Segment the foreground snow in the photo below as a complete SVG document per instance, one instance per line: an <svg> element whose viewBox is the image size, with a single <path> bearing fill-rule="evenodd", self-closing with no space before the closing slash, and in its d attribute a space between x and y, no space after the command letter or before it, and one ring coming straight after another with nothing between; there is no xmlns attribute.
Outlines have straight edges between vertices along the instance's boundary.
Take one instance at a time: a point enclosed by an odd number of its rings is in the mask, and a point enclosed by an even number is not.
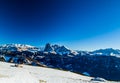
<svg viewBox="0 0 120 83"><path fill-rule="evenodd" d="M90 82L91 78L92 77L88 77L84 76L69 72L63 71L58 70L54 69L39 67L35 67L31 66L23 65L23 68L15 67L14 68L14 64L2 62L0 62L0 83L93 83L91 80ZM95 81L94 83L96 83Z"/></svg>

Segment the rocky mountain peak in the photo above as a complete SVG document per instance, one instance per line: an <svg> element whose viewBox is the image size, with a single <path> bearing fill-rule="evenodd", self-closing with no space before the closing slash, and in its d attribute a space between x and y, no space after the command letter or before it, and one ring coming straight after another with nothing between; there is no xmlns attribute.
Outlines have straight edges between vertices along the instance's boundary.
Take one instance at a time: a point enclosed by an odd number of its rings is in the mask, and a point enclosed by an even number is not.
<svg viewBox="0 0 120 83"><path fill-rule="evenodd" d="M44 50L45 52L49 52L54 51L54 50L50 43L47 43L45 46Z"/></svg>

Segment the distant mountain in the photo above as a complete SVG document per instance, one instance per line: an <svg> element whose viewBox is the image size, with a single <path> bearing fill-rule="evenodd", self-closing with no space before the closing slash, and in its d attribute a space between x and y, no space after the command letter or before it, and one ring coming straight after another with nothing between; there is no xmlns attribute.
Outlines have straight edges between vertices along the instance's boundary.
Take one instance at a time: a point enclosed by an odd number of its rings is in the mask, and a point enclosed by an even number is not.
<svg viewBox="0 0 120 83"><path fill-rule="evenodd" d="M50 45L52 44L47 43L45 47L44 51L47 52L53 53L61 55L75 55L79 54L75 51L71 50L68 48L64 46L56 45L57 44L53 45Z"/></svg>
<svg viewBox="0 0 120 83"><path fill-rule="evenodd" d="M101 49L93 51L92 53L96 55L101 55L112 56L116 56L120 55L120 50L118 49L108 48L106 49Z"/></svg>
<svg viewBox="0 0 120 83"><path fill-rule="evenodd" d="M39 51L40 49L34 46L22 44L3 44L5 45L0 45L0 51L20 51L18 52L25 51L29 51L34 52L35 51Z"/></svg>
<svg viewBox="0 0 120 83"><path fill-rule="evenodd" d="M17 51L22 52L23 51L36 52L41 51L47 53L52 53L62 55L74 55L72 56L79 55L96 55L97 57L97 55L101 56L99 55L106 56L119 56L120 54L120 50L118 49L109 48L105 49L101 49L90 52L91 51L78 51L72 50L64 46L56 45L58 44L52 45L49 43L47 43L44 48L40 48L39 46L39 48L34 46L23 44L8 44L0 45L0 51L12 51L10 52Z"/></svg>

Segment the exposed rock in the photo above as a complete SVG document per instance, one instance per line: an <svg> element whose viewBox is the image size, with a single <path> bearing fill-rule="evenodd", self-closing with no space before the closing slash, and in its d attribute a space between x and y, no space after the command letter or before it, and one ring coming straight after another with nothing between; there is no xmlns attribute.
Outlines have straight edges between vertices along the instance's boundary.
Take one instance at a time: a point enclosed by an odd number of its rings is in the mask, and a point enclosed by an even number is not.
<svg viewBox="0 0 120 83"><path fill-rule="evenodd" d="M6 61L4 56L0 56L0 61L4 61L5 62Z"/></svg>
<svg viewBox="0 0 120 83"><path fill-rule="evenodd" d="M44 50L45 52L49 52L54 51L54 50L50 44L51 43L47 43Z"/></svg>

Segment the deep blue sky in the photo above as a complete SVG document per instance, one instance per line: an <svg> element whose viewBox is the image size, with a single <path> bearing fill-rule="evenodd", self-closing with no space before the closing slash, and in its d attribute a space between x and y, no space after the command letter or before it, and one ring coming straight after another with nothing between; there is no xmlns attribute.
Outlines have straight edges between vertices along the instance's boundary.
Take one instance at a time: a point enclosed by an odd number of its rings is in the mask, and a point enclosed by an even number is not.
<svg viewBox="0 0 120 83"><path fill-rule="evenodd" d="M110 48L108 47L116 48L120 48L120 19L120 1L118 0L0 0L0 44L11 43L16 43L29 44L37 46L39 46L43 45L48 42L55 44L54 43L65 45L73 49L77 49L90 50L101 48Z"/></svg>

